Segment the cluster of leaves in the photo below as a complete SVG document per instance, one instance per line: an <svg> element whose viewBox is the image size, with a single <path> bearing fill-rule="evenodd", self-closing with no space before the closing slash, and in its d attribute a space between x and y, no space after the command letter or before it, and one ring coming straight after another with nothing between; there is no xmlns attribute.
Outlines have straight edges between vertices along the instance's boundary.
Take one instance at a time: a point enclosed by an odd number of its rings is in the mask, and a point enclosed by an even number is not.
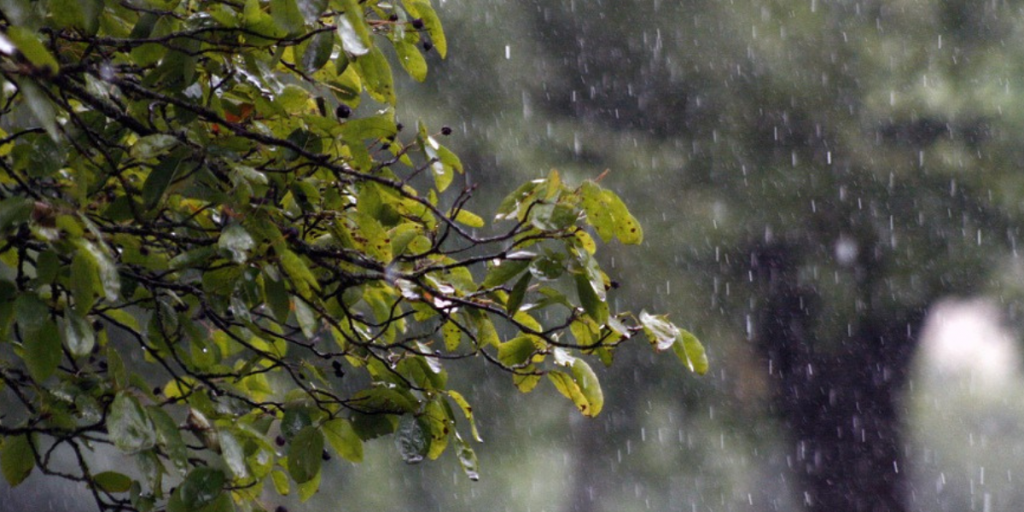
<svg viewBox="0 0 1024 512"><path fill-rule="evenodd" d="M658 315L611 312L607 294L613 283L597 264L595 239L640 244L642 229L615 194L592 181L569 187L556 172L520 187L499 206L500 235L479 236L485 220L465 208L471 191L450 186L463 169L458 158L424 124L407 131L394 119L393 61L419 81L426 76L428 54L448 51L442 26L428 0L244 0L220 2L165 0L0 0L0 388L5 405L0 424L0 465L7 482L16 486L34 470L87 484L100 510L258 510L265 486L306 498L318 490L327 447L348 461L361 461L364 441L391 434L406 462L437 458L452 444L469 478L477 478L476 459L467 437L479 438L468 400L449 386L445 363L480 357L509 373L518 389L529 392L545 376L588 417L599 413L604 401L590 357L610 365L615 347L642 332L657 350L673 350L692 371L703 372L708 364L698 340ZM135 459L136 472L97 467L90 450L108 444ZM56 470L56 453L73 453L77 471Z"/></svg>

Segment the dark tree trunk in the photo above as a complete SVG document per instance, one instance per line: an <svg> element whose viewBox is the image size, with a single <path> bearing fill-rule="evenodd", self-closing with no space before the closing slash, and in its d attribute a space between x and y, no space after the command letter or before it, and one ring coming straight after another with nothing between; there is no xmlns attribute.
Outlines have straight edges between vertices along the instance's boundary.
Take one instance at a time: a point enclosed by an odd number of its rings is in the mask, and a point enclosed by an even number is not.
<svg viewBox="0 0 1024 512"><path fill-rule="evenodd" d="M797 262L792 251L774 248L755 256L754 266L764 288L763 302L756 334L756 346L769 370L774 390L773 408L787 429L792 448L786 460L796 477L796 498L803 501L806 510L816 512L905 512L905 473L896 397L905 379L911 351L922 319L920 314L897 311L865 311L863 316L850 320L850 325L859 326L841 343L827 343L814 339L814 323L817 319L813 305L817 299L812 290L798 286L795 280Z"/></svg>

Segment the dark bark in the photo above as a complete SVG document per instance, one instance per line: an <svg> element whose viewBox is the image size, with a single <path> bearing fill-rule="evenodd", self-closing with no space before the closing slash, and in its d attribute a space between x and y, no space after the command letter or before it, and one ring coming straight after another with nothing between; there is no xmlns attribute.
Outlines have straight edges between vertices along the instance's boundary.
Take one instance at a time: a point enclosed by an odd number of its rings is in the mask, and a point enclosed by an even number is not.
<svg viewBox="0 0 1024 512"><path fill-rule="evenodd" d="M796 498L803 501L806 510L814 512L905 512L905 475L896 398L905 378L913 345L922 320L920 312L890 311L865 311L858 319L850 319L850 325L860 325L841 343L828 343L815 339L815 323L818 319L813 306L816 300L813 290L799 286L795 280L797 261L795 251L775 247L758 252L753 265L763 285L763 303L756 335L756 346L770 372L773 388L773 408L787 429L792 448L786 461L796 477Z"/></svg>

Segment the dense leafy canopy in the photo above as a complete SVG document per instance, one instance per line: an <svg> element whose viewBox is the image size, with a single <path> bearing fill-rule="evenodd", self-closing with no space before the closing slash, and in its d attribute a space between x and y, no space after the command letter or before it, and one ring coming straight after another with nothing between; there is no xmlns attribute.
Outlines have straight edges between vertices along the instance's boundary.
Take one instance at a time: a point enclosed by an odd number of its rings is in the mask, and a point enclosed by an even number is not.
<svg viewBox="0 0 1024 512"><path fill-rule="evenodd" d="M703 374L708 362L697 339L662 316L614 311L608 297L615 285L598 263L595 239L639 245L643 231L617 195L592 181L570 186L554 171L515 190L497 208L498 230L467 208L471 188L453 186L464 170L459 159L438 140L451 129L405 128L395 120L394 63L416 80L425 79L429 54L448 52L441 23L429 1L283 0L194 1L1 0L0 7L0 383L5 403L0 461L6 482L16 486L35 470L87 484L100 510L258 510L265 489L308 497L318 490L327 447L348 461L361 461L364 441L390 434L407 463L437 458L452 444L469 478L477 478L476 458L466 438L479 438L468 399L449 385L445 364L480 358L509 373L515 386L528 393L545 377L586 416L598 415L605 399L589 359L611 364L614 348L635 335L645 336L657 351L672 350L690 370ZM135 460L136 470L96 467L88 453L97 445L112 445ZM58 449L75 455L77 470L57 471L51 459Z"/></svg>

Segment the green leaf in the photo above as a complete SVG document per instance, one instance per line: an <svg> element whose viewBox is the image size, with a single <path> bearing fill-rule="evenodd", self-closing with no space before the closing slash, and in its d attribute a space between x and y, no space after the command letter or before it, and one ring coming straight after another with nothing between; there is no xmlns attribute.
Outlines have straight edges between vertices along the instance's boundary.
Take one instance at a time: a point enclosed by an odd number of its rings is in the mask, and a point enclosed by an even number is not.
<svg viewBox="0 0 1024 512"><path fill-rule="evenodd" d="M296 483L300 484L310 481L320 473L322 462L322 456L324 444L324 438L319 429L313 426L308 426L297 433L291 440L289 444L287 467L290 475Z"/></svg>
<svg viewBox="0 0 1024 512"><path fill-rule="evenodd" d="M334 35L330 32L319 32L309 40L302 53L299 65L301 70L307 74L312 74L322 68L330 61L334 46Z"/></svg>
<svg viewBox="0 0 1024 512"><path fill-rule="evenodd" d="M246 262L248 257L248 252L252 250L255 246L255 242L252 237L241 225L233 223L223 230L218 240L218 246L221 250L230 254L231 258L235 263L242 264Z"/></svg>
<svg viewBox="0 0 1024 512"><path fill-rule="evenodd" d="M288 250L285 250L278 253L280 263L282 268L291 279L291 283L302 298L312 299L313 295L312 290L319 291L320 287L316 279L303 260L296 254Z"/></svg>
<svg viewBox="0 0 1024 512"><path fill-rule="evenodd" d="M115 471L104 471L93 476L93 482L97 488L105 492L116 493L128 492L133 481L129 476Z"/></svg>
<svg viewBox="0 0 1024 512"><path fill-rule="evenodd" d="M364 18L363 12L357 0L343 0L344 13L337 16L336 21L337 31L341 40L343 49L348 53L356 57L362 56L368 53L372 45L369 30Z"/></svg>
<svg viewBox="0 0 1024 512"><path fill-rule="evenodd" d="M578 297L585 312L595 321L599 324L605 323L609 316L609 308L607 303L596 294L590 280L582 274L576 274L575 279Z"/></svg>
<svg viewBox="0 0 1024 512"><path fill-rule="evenodd" d="M99 281L97 290L95 281L93 281L94 290L101 292L107 301L116 301L120 295L121 283L117 267L106 251L104 247L92 241L83 238L78 241L76 257L82 253L91 269L90 274Z"/></svg>
<svg viewBox="0 0 1024 512"><path fill-rule="evenodd" d="M178 139L172 135L164 134L155 134L139 138L133 145L130 150L130 155L134 158L146 160L162 155L166 153L178 144Z"/></svg>
<svg viewBox="0 0 1024 512"><path fill-rule="evenodd" d="M81 357L90 354L95 344L95 333L90 322L81 316L72 312L69 312L63 324L64 343L73 357Z"/></svg>
<svg viewBox="0 0 1024 512"><path fill-rule="evenodd" d="M6 36L18 49L25 58L45 75L55 75L58 71L60 67L56 59L37 37L36 33L25 27L16 25L8 27Z"/></svg>
<svg viewBox="0 0 1024 512"><path fill-rule="evenodd" d="M409 75L415 80L419 82L424 81L427 75L427 64L418 47L414 44L403 39L394 42L394 46L397 54L399 62Z"/></svg>
<svg viewBox="0 0 1024 512"><path fill-rule="evenodd" d="M497 355L498 360L503 364L510 367L516 367L528 362L530 358L537 350L533 336L529 335L521 335L499 345Z"/></svg>
<svg viewBox="0 0 1024 512"><path fill-rule="evenodd" d="M208 467L195 467L186 477L178 488L176 493L186 510L197 510L211 503L221 495L226 479L224 473L220 470Z"/></svg>
<svg viewBox="0 0 1024 512"><path fill-rule="evenodd" d="M412 415L403 415L399 422L398 430L396 434L395 442L400 454L405 462L409 464L414 464L422 461L426 455L429 448L429 438L427 431L418 419Z"/></svg>
<svg viewBox="0 0 1024 512"><path fill-rule="evenodd" d="M679 330L676 326L669 322L662 316L657 316L651 315L645 311L642 311L639 316L639 320L648 339L655 347L659 351L671 348L680 334Z"/></svg>
<svg viewBox="0 0 1024 512"><path fill-rule="evenodd" d="M270 0L271 15L276 25L288 35L297 35L303 31L305 24L305 19L299 8L296 0Z"/></svg>
<svg viewBox="0 0 1024 512"><path fill-rule="evenodd" d="M222 428L218 428L217 433L222 456L226 465L236 479L243 479L247 478L249 474L248 467L245 461L245 450L242 444L230 429Z"/></svg>
<svg viewBox="0 0 1024 512"><path fill-rule="evenodd" d="M278 322L282 324L288 320L291 309L291 300L286 287L285 282L279 272L273 267L268 266L264 268L263 274L264 294L264 299L269 306L271 311Z"/></svg>
<svg viewBox="0 0 1024 512"><path fill-rule="evenodd" d="M57 128L57 114L51 102L43 90L33 81L26 79L15 80L19 90L23 94L30 111L42 127L47 133L52 141L56 141L60 140L60 134Z"/></svg>
<svg viewBox="0 0 1024 512"><path fill-rule="evenodd" d="M396 99L391 68L381 50L374 46L365 54L354 59L354 66L358 72L367 91L374 100L392 105L396 105Z"/></svg>
<svg viewBox="0 0 1024 512"><path fill-rule="evenodd" d="M108 374L113 381L116 389L121 390L125 389L128 385L128 377L126 368L114 344L108 344L105 353L108 364Z"/></svg>
<svg viewBox="0 0 1024 512"><path fill-rule="evenodd" d="M416 407L415 402L410 395L402 393L395 389L381 386L376 386L371 388L361 390L354 395L349 404L354 410L371 414L387 413L400 414L415 412Z"/></svg>
<svg viewBox="0 0 1024 512"><path fill-rule="evenodd" d="M700 375L706 374L709 364L704 347L692 333L683 329L679 329L679 335L672 348L677 357L692 371Z"/></svg>
<svg viewBox="0 0 1024 512"><path fill-rule="evenodd" d="M500 264L493 266L488 272L482 284L482 288L490 288L501 285L508 281L530 266L532 259L505 259L500 262Z"/></svg>
<svg viewBox="0 0 1024 512"><path fill-rule="evenodd" d="M326 422L322 425L323 433L329 443L338 455L352 462L357 463L362 462L363 458L363 442L354 429L350 421L342 418L336 418Z"/></svg>
<svg viewBox="0 0 1024 512"><path fill-rule="evenodd" d="M280 425L281 432L285 439L290 440L303 430L312 425L312 420L306 407L289 407L285 412Z"/></svg>
<svg viewBox="0 0 1024 512"><path fill-rule="evenodd" d="M593 417L598 415L602 409L604 401L603 392L597 377L592 368L583 359L577 358L572 362L572 375L582 394L586 400L588 405L587 409L583 411L584 415Z"/></svg>
<svg viewBox="0 0 1024 512"><path fill-rule="evenodd" d="M4 233L9 229L20 225L29 221L34 205L34 201L26 197L15 196L0 201L0 233Z"/></svg>
<svg viewBox="0 0 1024 512"><path fill-rule="evenodd" d="M300 298L295 298L293 302L296 319L303 333L307 338L312 339L317 331L317 320L315 312L305 300Z"/></svg>
<svg viewBox="0 0 1024 512"><path fill-rule="evenodd" d="M168 413L159 406L148 406L146 410L157 434L157 440L177 469L183 473L189 468L187 447L178 426Z"/></svg>
<svg viewBox="0 0 1024 512"><path fill-rule="evenodd" d="M0 446L0 468L6 481L11 487L15 487L25 480L31 473L35 466L35 460L32 447L33 440L28 434L4 437Z"/></svg>
<svg viewBox="0 0 1024 512"><path fill-rule="evenodd" d="M507 301L506 302L506 311L514 316L521 306L523 302L530 283L532 279L532 274L526 272L517 282L510 293Z"/></svg>
<svg viewBox="0 0 1024 512"><path fill-rule="evenodd" d="M404 3L406 9L412 16L422 19L424 23L424 27L427 31L436 49L441 57L445 58L447 54L447 43L441 22L435 11L430 4L430 3L424 0L406 0Z"/></svg>
<svg viewBox="0 0 1024 512"><path fill-rule="evenodd" d="M26 329L23 333L24 359L30 374L34 381L41 383L51 376L56 370L62 357L60 330L55 322L46 315L42 317L42 323L38 329Z"/></svg>
<svg viewBox="0 0 1024 512"><path fill-rule="evenodd" d="M149 417L136 398L121 390L116 396L110 408L110 412L105 423L111 439L117 448L126 453L136 453L153 447L156 442L156 433L153 425Z"/></svg>
<svg viewBox="0 0 1024 512"><path fill-rule="evenodd" d="M181 166L185 159L182 152L176 152L159 161L152 169L143 185L142 192L143 205L145 209L150 210L154 209L161 200L164 194L171 184L177 175Z"/></svg>

